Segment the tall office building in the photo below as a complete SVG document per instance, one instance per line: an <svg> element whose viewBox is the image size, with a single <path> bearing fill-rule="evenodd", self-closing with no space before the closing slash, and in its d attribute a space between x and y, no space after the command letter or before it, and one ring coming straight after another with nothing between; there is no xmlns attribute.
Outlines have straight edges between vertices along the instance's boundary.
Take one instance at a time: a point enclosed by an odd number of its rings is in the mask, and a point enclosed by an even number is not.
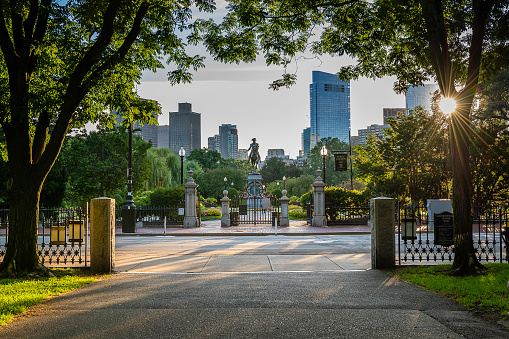
<svg viewBox="0 0 509 339"><path fill-rule="evenodd" d="M431 100L435 91L438 89L438 85L434 84L426 84L419 86L411 86L407 89L406 98L406 114L408 115L410 110L414 109L418 106L420 106L429 112L431 111Z"/></svg>
<svg viewBox="0 0 509 339"><path fill-rule="evenodd" d="M312 71L312 84L310 84L310 141L310 148L313 148L320 139L327 137L340 139L338 141L348 142L348 138L350 129L350 82L345 82L338 80L337 75L318 71Z"/></svg>
<svg viewBox="0 0 509 339"><path fill-rule="evenodd" d="M358 132L358 136L356 142L361 145L362 145L366 144L369 136L370 135L374 134L375 135L382 136L384 131L385 125L372 124L365 129L359 129Z"/></svg>
<svg viewBox="0 0 509 339"><path fill-rule="evenodd" d="M304 129L301 135L301 148L303 151L303 155L307 155L309 153L310 149L310 142L311 128L309 127L305 129Z"/></svg>
<svg viewBox="0 0 509 339"><path fill-rule="evenodd" d="M179 106L178 112L169 112L170 118L169 120L170 124L170 149L177 154L181 147L184 147L187 156L192 150L201 148L201 113L192 112L191 103L179 103L178 108Z"/></svg>
<svg viewBox="0 0 509 339"><path fill-rule="evenodd" d="M160 125L158 126L157 127L157 147L159 148L164 147L169 148L170 132L170 130L169 125Z"/></svg>
<svg viewBox="0 0 509 339"><path fill-rule="evenodd" d="M238 159L238 133L236 125L226 124L222 124L219 128L220 143L220 147L219 152L221 153L221 157L225 159L231 158Z"/></svg>
<svg viewBox="0 0 509 339"><path fill-rule="evenodd" d="M394 118L399 114L397 113L405 114L406 110L405 108L383 108L383 125L386 126L388 125L388 119L390 118Z"/></svg>

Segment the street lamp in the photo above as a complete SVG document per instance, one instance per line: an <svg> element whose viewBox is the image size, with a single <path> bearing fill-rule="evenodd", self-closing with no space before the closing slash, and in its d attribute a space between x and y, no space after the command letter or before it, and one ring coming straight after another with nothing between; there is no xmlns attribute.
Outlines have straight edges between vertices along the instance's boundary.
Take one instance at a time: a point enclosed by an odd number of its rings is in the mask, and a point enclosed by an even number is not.
<svg viewBox="0 0 509 339"><path fill-rule="evenodd" d="M285 187L286 176L283 176L283 189L287 189Z"/></svg>
<svg viewBox="0 0 509 339"><path fill-rule="evenodd" d="M325 145L323 145L320 150L320 153L323 158L323 180L325 184L325 168L326 158L328 151Z"/></svg>
<svg viewBox="0 0 509 339"><path fill-rule="evenodd" d="M227 178L228 177L224 177L225 190L227 190L227 180L228 182Z"/></svg>
<svg viewBox="0 0 509 339"><path fill-rule="evenodd" d="M179 155L181 159L181 185L183 185L183 160L185 156L185 150L182 145L181 148L179 151Z"/></svg>
<svg viewBox="0 0 509 339"><path fill-rule="evenodd" d="M132 155L133 149L132 145L133 143L132 138L134 125L131 123L128 128L128 148L129 146L128 155L127 182L127 196L125 205L123 210L122 221L122 233L136 233L137 230L136 225L136 207L134 204L132 192Z"/></svg>

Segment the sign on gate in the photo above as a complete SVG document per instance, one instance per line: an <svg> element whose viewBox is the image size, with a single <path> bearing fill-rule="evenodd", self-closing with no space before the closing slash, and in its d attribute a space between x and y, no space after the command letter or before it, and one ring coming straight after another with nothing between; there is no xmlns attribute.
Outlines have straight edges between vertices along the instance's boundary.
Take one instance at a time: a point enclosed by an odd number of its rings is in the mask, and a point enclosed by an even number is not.
<svg viewBox="0 0 509 339"><path fill-rule="evenodd" d="M239 205L239 215L247 215L247 204L242 204L244 205Z"/></svg>
<svg viewBox="0 0 509 339"><path fill-rule="evenodd" d="M262 200L262 204L261 208L264 210L266 210L270 209L270 198L263 198Z"/></svg>
<svg viewBox="0 0 509 339"><path fill-rule="evenodd" d="M345 152L341 152L343 153L336 153L334 154L335 162L335 170L338 171L346 171L348 170L347 163L348 154Z"/></svg>
<svg viewBox="0 0 509 339"><path fill-rule="evenodd" d="M454 245L454 239L453 218L453 214L449 212L441 212L443 213L434 214L435 228L435 239L434 241L435 245L448 246Z"/></svg>

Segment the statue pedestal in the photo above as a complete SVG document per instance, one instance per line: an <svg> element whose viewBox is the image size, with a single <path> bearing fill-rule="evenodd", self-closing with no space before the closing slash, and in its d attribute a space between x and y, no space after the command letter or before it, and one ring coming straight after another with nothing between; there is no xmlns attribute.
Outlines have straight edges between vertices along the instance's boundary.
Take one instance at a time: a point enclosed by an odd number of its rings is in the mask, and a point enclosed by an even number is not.
<svg viewBox="0 0 509 339"><path fill-rule="evenodd" d="M255 196L259 196L259 195L261 191L262 179L261 173L252 172L248 174L247 181L247 187L251 195ZM248 206L248 208L252 209L257 208L261 208L261 206L257 206L262 203L260 202L262 201L258 198L249 198L246 202Z"/></svg>
<svg viewBox="0 0 509 339"><path fill-rule="evenodd" d="M260 173L258 173L252 172L248 174L247 181L248 187L249 185L249 184L256 180L258 183L262 184L262 181L263 179Z"/></svg>

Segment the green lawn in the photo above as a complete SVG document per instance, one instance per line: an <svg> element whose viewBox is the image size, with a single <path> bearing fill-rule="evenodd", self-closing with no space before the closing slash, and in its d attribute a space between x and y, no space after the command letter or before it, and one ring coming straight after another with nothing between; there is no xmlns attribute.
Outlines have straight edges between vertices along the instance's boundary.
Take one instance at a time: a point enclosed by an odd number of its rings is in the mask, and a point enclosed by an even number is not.
<svg viewBox="0 0 509 339"><path fill-rule="evenodd" d="M0 279L0 326L12 320L14 316L23 312L29 307L38 304L49 297L68 292L95 281L94 277L75 276L76 270L51 270L57 276L50 278L28 279Z"/></svg>
<svg viewBox="0 0 509 339"><path fill-rule="evenodd" d="M427 290L431 291L457 301L459 304L463 305L472 311L490 318L507 318L507 312L509 312L509 293L507 289L507 285L509 280L509 264L485 264L486 270L484 274L476 276L460 277L450 275L451 265L425 266L416 266L404 267L393 270L388 273L416 285L421 286Z"/></svg>

